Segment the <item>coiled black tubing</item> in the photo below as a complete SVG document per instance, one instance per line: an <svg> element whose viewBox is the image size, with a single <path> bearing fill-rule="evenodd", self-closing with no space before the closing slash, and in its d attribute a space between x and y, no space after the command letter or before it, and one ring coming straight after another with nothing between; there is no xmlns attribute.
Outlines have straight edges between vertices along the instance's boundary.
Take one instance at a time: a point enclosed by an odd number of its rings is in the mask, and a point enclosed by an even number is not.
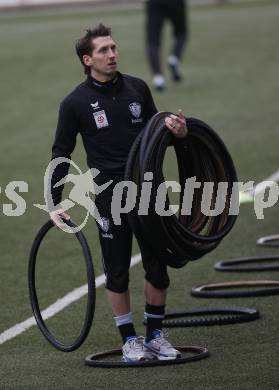
<svg viewBox="0 0 279 390"><path fill-rule="evenodd" d="M233 183L237 181L236 171L231 157L224 143L212 128L200 120L193 118L187 118L188 135L184 138L175 138L165 125L165 118L171 114L170 112L160 112L153 116L144 129L136 139L130 151L126 165L125 180L136 182L137 188L137 199L136 206L128 214L129 222L134 233L139 241L144 240L149 246L153 254L170 266L176 268L182 267L190 260L195 260L200 258L217 247L220 242L229 232L235 223L237 216L228 214L231 203L238 204L238 193L232 191ZM158 186L165 181L163 171L163 163L167 148L171 146L174 148L177 160L179 181L181 188L178 213L168 216L161 216L156 213L155 205ZM218 183L227 181L228 187L223 211L218 216L208 216L203 214L201 210L201 204L204 182L214 182L211 205L214 205L217 195ZM182 215L181 210L186 179L194 177L203 184L194 191L191 215ZM144 176L145 172L153 172L152 187L149 206L148 215L139 215L138 210ZM165 210L169 209L170 201L166 195Z"/></svg>

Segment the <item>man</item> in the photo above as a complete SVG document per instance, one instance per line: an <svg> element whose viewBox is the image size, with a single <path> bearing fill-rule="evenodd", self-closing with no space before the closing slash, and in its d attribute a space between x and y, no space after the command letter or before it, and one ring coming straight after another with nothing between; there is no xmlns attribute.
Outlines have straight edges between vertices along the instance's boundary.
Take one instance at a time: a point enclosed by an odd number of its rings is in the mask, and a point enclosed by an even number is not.
<svg viewBox="0 0 279 390"><path fill-rule="evenodd" d="M170 20L173 29L174 41L173 47L170 55L168 58L168 64L172 77L174 81L179 81L182 79L182 75L180 65L188 33L187 16L187 4L185 0L146 0L146 40L148 60L153 74L153 86L159 91L165 90L166 82L160 61L160 48L162 31L165 20Z"/></svg>
<svg viewBox="0 0 279 390"><path fill-rule="evenodd" d="M99 186L113 179L113 184L123 180L126 160L133 141L148 121L157 111L150 92L145 82L137 78L117 72L118 51L110 29L101 24L92 30L88 31L76 44L76 51L87 75L87 80L76 87L61 103L55 140L52 151L52 158L63 157L69 158L74 150L78 131L81 135L86 152L89 167L98 169L101 173L94 179ZM139 242L145 273L145 288L147 327L147 334L145 340L137 335L133 324L128 287L132 240L132 232L124 215L121 226L113 224L111 213L111 199L114 186L111 186L96 196L95 202L105 226L98 226L103 258L104 269L106 276L106 286L115 321L123 340L123 360L134 361L156 357L160 359L175 359L180 352L173 348L161 332L166 298L166 293L169 282L166 266L161 265L158 259L154 259L145 243ZM59 164L52 178L52 196L54 203L58 208L49 214L58 227L62 222L60 217L70 218L59 206L62 194L62 187L54 188L54 184L67 175L69 164ZM178 116L172 115L166 119L166 126L177 137L184 137L187 132L184 115L180 111Z"/></svg>

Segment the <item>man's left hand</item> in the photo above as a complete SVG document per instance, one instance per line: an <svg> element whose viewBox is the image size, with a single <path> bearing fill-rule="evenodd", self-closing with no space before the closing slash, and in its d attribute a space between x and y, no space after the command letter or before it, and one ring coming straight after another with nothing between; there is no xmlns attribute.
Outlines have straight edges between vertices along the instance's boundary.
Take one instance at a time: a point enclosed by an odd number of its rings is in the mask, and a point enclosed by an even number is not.
<svg viewBox="0 0 279 390"><path fill-rule="evenodd" d="M172 132L175 137L180 138L184 138L187 134L188 130L186 124L186 120L184 115L182 112L182 110L178 110L178 115L174 115L172 114L169 116L165 118L165 123L167 128Z"/></svg>

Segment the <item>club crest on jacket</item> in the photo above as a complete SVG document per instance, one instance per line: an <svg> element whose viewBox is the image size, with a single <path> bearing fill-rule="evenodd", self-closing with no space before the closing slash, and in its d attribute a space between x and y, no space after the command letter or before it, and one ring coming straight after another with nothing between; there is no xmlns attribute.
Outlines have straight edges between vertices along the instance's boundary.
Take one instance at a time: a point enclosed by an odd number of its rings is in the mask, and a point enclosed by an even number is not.
<svg viewBox="0 0 279 390"><path fill-rule="evenodd" d="M129 105L129 107L130 111L135 118L139 118L141 114L141 104L137 102L134 102Z"/></svg>

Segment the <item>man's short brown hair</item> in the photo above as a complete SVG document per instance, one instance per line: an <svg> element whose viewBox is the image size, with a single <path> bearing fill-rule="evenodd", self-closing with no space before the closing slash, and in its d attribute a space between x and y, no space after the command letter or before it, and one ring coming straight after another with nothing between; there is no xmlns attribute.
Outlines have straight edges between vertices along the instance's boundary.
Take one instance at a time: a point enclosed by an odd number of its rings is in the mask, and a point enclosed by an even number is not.
<svg viewBox="0 0 279 390"><path fill-rule="evenodd" d="M88 29L86 30L86 34L84 36L77 40L76 45L76 52L84 68L84 73L86 74L90 74L90 67L85 65L83 61L83 56L86 55L91 55L94 48L94 46L92 42L92 40L98 37L112 36L111 35L111 29L112 28L104 26L101 22L99 25L92 29Z"/></svg>

